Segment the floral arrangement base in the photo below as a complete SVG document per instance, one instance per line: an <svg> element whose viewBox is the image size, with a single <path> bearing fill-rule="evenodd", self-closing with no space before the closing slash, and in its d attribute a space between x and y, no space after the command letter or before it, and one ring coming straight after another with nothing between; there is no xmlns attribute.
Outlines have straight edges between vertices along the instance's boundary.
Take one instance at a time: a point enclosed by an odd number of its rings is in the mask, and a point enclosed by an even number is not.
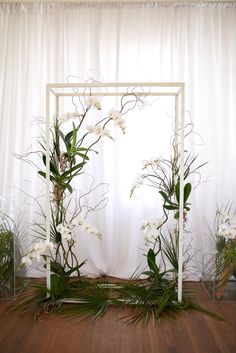
<svg viewBox="0 0 236 353"><path fill-rule="evenodd" d="M226 266L223 268L218 268L217 263L218 265L217 258L217 254L213 254L209 253L204 255L203 261L202 284L209 294L213 301L223 300L224 301L232 301L236 300L236 280L234 268L235 264Z"/></svg>
<svg viewBox="0 0 236 353"><path fill-rule="evenodd" d="M219 288L217 285L215 281L202 281L202 284L209 294L213 302L218 301L236 301L236 280L233 279L226 282L223 286Z"/></svg>
<svg viewBox="0 0 236 353"><path fill-rule="evenodd" d="M223 320L220 316L197 304L192 301L192 295L189 295L189 288L185 291L181 303L177 299L177 282L163 278L159 274L152 279L140 280L141 279L120 281L108 278L93 280L81 277L72 277L67 284L66 288L55 282L56 287L50 289L50 296L46 286L45 281L38 281L30 284L26 290L18 297L16 302L13 307L13 310L20 310L32 312L36 320L42 313L57 313L78 320L94 320L104 315L111 306L121 309L130 309L124 313L124 323L133 324L135 325L140 322L145 326L150 320L154 323L159 323L162 317L169 317L173 318L177 317L180 312L198 311L208 315L215 319Z"/></svg>
<svg viewBox="0 0 236 353"><path fill-rule="evenodd" d="M28 281L28 279L21 277L16 276L14 279L6 283L1 283L0 286L0 300L7 300L16 299L16 298L24 289L27 285Z"/></svg>

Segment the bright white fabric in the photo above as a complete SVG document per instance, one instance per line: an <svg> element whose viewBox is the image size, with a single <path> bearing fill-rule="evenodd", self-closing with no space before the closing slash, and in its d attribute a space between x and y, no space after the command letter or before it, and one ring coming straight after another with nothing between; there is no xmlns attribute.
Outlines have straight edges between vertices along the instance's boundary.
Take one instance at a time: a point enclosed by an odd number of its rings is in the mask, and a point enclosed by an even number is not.
<svg viewBox="0 0 236 353"><path fill-rule="evenodd" d="M45 116L45 83L50 82L65 82L67 75L75 75L86 79L90 76L104 82L155 82L184 81L186 85L186 110L195 125L195 131L202 135L203 145L198 135L194 135L188 145L193 152L201 155L199 161L210 161L202 172L202 184L191 197L192 207L190 222L192 233L188 237L192 239L191 247L195 250L200 250L193 265L198 265L195 273L199 274L202 251L208 245L204 235L207 231L206 220L212 222L216 205L236 198L235 178L236 168L235 162L236 150L235 138L236 126L236 9L235 4L166 4L124 5L48 4L23 4L0 4L0 147L1 155L0 194L5 200L5 207L18 204L27 221L34 219L33 209L26 206L31 200L21 193L17 188L26 190L30 195L43 195L44 191L34 170L15 158L14 153L23 154L31 144L35 146L35 137L39 136L39 126L31 121L38 116ZM97 275L102 272L119 277L129 277L143 260L144 246L139 228L142 219L155 215L155 205L146 196L137 200L129 200L128 185L132 185L136 166L131 163L141 153L140 144L146 145L153 130L144 118L142 124L130 123L130 130L125 137L120 136L114 146L104 149L105 158L113 158L108 168L100 155L100 167L94 170L97 181L108 181L110 185L109 205L94 217L95 225L105 233L103 242L87 237L81 237L80 248L80 260L87 258L90 264L85 266L86 274ZM158 122L150 150L146 150L147 158L166 153L158 142L161 131L166 131L165 119L161 118ZM164 110L167 117L171 109L169 105ZM106 156L108 149L112 150L113 156ZM26 228L26 239L32 233ZM32 269L30 275L39 273ZM117 154L123 149L124 155Z"/></svg>

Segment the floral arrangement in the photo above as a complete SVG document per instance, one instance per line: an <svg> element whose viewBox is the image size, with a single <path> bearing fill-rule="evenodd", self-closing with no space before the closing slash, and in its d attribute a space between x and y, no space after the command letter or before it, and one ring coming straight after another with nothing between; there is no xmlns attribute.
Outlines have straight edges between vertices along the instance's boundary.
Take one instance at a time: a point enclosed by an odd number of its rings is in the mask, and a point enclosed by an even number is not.
<svg viewBox="0 0 236 353"><path fill-rule="evenodd" d="M103 116L101 101L94 97L85 95L77 105L73 102L76 107L74 112L63 113L55 118L50 130L51 137L50 154L51 219L50 232L50 241L45 239L45 221L46 215L40 206L43 222L35 224L36 241L30 246L28 251L22 259L22 265L31 265L33 261L43 261L46 268L46 262L50 259L51 273L51 291L57 290L60 285L62 292L66 291L69 285L71 274L80 277L80 268L85 264L86 260L80 263L75 252L75 247L80 233L85 232L96 237L101 240L103 236L97 228L89 223L87 219L90 213L103 208L107 200L99 200L97 204L90 207L87 202L81 202L84 198L94 191L98 186L93 186L93 179L91 188L78 196L74 188L75 183L79 183L79 177L86 171L86 167L90 160L91 154L97 154L95 147L102 138L108 138L114 141L112 134L108 128L111 124L125 134L126 126L124 116L130 109L134 109L138 103L142 103L140 97L134 93L128 93L120 98L120 110L111 109ZM40 158L46 167L46 142L44 138L39 143L41 147ZM44 170L38 170L38 174L45 180L47 175Z"/></svg>
<svg viewBox="0 0 236 353"><path fill-rule="evenodd" d="M77 317L96 318L104 314L110 305L130 308L130 316L127 321L135 324L140 321L146 323L151 319L158 322L161 316L169 312L184 311L188 309L199 310L218 318L218 316L193 303L187 295L183 296L182 302L177 301L178 255L178 226L180 191L180 155L174 142L172 143L173 153L169 160L160 157L144 161L142 171L132 186L131 191L131 197L143 185L154 187L161 198L163 214L158 218L144 220L141 225L148 250L146 254L147 262L147 268L133 276L130 281L113 283L106 279L92 281L80 275L80 270L87 260L79 263L74 248L81 230L102 239L102 235L97 228L88 221L89 214L107 203L102 200L93 207L83 204L82 199L97 187L92 187L86 192L79 196L74 191L74 183L84 172L92 154L97 154L95 147L103 137L114 140L109 128L112 124L120 129L123 134L126 128L124 117L130 110L143 103L144 95L133 92L120 97L120 110L110 109L108 113L103 117L101 102L92 96L79 100L79 105L75 104L75 111L63 114L56 118L51 128L50 165L50 179L52 200L51 205L51 228L50 241L45 240L45 224L36 223L38 240L34 242L21 261L23 265L31 264L34 260L44 261L44 267L50 259L51 273L51 288L47 288L45 284L40 282L32 283L29 292L25 291L23 301L21 297L15 308L33 309L42 312L54 312L61 311L70 316ZM194 167L196 157L185 151L184 168L184 221L187 222L187 214L190 210L189 198L192 190L191 182L186 181L192 173L196 173L204 164ZM39 143L42 149L40 155L44 166L46 166L45 141ZM164 227L170 216L175 220L175 225L172 230ZM42 178L46 178L46 172L40 169L38 173ZM183 269L187 264L190 256L186 253ZM45 213L40 207L43 220L45 220ZM140 275L145 276L146 280L140 280ZM70 306L63 306L64 303L70 303ZM94 123L94 114L97 119ZM32 295L32 286L34 290Z"/></svg>
<svg viewBox="0 0 236 353"><path fill-rule="evenodd" d="M149 248L147 256L155 257L159 256L161 260L159 267L159 271L163 271L168 278L171 274L177 289L178 265L178 238L179 236L178 223L172 221L172 229L165 226L170 217L175 220L179 219L180 183L179 179L180 169L180 155L173 141L173 154L170 159L166 159L160 156L147 160L143 160L142 173L139 173L131 189L131 196L135 195L136 191L141 187L145 186L153 188L161 196L163 213L161 217L153 219L146 219L141 224L141 229L144 233L144 237L145 245ZM196 157L186 151L184 162L184 180L183 211L184 227L187 221L187 214L190 210L189 198L191 193L192 187L191 183L186 181L192 174L196 174L205 163L195 166ZM183 271L185 270L191 256L185 248L185 259L183 263ZM170 271L166 269L170 267Z"/></svg>
<svg viewBox="0 0 236 353"><path fill-rule="evenodd" d="M215 257L213 265L212 263L213 268L212 272L216 281L215 296L216 299L220 299L224 292L227 283L231 276L236 274L236 265L236 212L229 203L226 207L222 207L216 211L216 215L215 226L216 230L215 233L212 233L213 244L215 249Z"/></svg>

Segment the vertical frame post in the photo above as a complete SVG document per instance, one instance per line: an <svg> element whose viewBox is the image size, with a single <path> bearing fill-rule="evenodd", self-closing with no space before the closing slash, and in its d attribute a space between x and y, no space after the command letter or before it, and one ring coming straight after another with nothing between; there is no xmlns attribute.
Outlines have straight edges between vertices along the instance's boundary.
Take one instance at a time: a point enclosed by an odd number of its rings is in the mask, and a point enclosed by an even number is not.
<svg viewBox="0 0 236 353"><path fill-rule="evenodd" d="M180 152L180 173L179 178L180 184L179 207L179 230L178 259L178 301L181 302L182 300L182 294L183 272L183 240L184 218L184 213L183 215L184 209L184 126L185 104L185 96L184 83L182 83L181 88L179 92L180 96Z"/></svg>
<svg viewBox="0 0 236 353"><path fill-rule="evenodd" d="M46 239L49 243L50 239L50 220L51 216L50 197L50 92L49 87L50 86L46 85ZM46 282L47 290L51 288L50 264L50 260L47 256L46 269Z"/></svg>

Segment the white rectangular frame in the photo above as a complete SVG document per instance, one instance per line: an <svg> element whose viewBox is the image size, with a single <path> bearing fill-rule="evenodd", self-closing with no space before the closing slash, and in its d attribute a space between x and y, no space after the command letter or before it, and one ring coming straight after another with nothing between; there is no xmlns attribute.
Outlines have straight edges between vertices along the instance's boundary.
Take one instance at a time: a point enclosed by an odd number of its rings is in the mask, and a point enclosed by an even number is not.
<svg viewBox="0 0 236 353"><path fill-rule="evenodd" d="M50 126L51 104L50 99L52 94L55 98L55 115L58 116L59 102L60 97L81 96L90 95L89 93L84 94L84 92L75 92L76 89L97 89L99 90L92 95L101 97L108 96L121 96L127 93L127 89L142 88L144 93L150 96L174 96L175 112L175 146L180 154L180 191L179 214L179 237L178 252L179 256L178 263L178 301L182 302L182 293L183 271L182 267L183 261L183 242L184 224L183 213L184 199L183 195L184 183L184 132L185 110L185 86L184 82L133 83L96 83L75 83L71 84L67 83L50 83L46 84L46 239L50 242L50 221L51 217L50 196L50 141ZM46 274L47 289L51 288L50 274L50 261L47 259ZM117 92L108 92L112 87ZM147 88L154 90L148 93Z"/></svg>

